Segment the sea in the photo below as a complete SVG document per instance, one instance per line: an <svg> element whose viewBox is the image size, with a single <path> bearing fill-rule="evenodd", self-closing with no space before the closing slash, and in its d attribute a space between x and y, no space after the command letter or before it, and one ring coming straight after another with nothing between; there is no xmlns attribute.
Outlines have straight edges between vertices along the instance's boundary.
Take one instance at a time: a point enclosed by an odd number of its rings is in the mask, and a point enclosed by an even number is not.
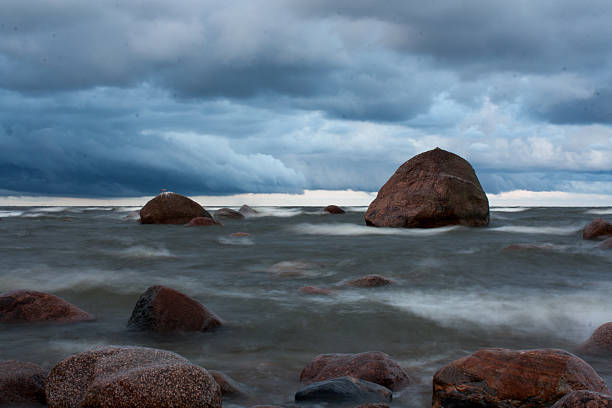
<svg viewBox="0 0 612 408"><path fill-rule="evenodd" d="M0 207L0 293L20 288L48 292L61 297L96 316L96 321L73 324L4 324L0 326L0 360L11 359L34 362L47 369L71 355L103 345L138 345L175 351L206 369L222 371L241 385L244 397L224 399L224 407L246 407L265 404L294 405L294 395L302 386L299 381L300 370L318 354L383 351L400 364L414 380L413 384L395 393L391 407L430 407L433 374L447 363L484 348L499 347L515 349L560 348L575 353L596 327L612 320L612 251L597 248L597 242L582 240L581 229L595 218L612 218L612 208L551 208L523 207L491 208L491 223L486 229L455 226L432 229L398 229L365 227L365 207L346 207L343 215L325 214L320 207L255 207L259 214L243 220L224 220L220 227L190 227L171 225L140 225L136 207ZM152 285L165 285L192 296L222 318L226 324L217 331L163 334L129 330L126 323L139 296ZM373 288L359 288L346 285L347 280L375 273L393 280L391 285ZM580 355L612 386L612 358ZM334 290L330 295L302 294L299 287L315 286ZM232 237L234 232L247 232L247 237Z"/></svg>

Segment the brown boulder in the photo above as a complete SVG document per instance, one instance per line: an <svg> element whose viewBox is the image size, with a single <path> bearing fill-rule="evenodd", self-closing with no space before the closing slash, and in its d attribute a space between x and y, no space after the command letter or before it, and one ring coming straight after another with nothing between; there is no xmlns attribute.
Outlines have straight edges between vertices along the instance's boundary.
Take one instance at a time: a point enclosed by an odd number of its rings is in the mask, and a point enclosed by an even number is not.
<svg viewBox="0 0 612 408"><path fill-rule="evenodd" d="M192 219L185 225L190 227L197 226L222 226L223 224L218 221L214 220L213 218L203 217L197 217Z"/></svg>
<svg viewBox="0 0 612 408"><path fill-rule="evenodd" d="M489 207L488 200L471 165L458 155L436 148L436 149L422 153L405 162L383 186L379 191L377 197L370 205L365 216L366 225L384 227L430 228L448 225L487 226L489 222Z"/></svg>
<svg viewBox="0 0 612 408"><path fill-rule="evenodd" d="M598 245L598 248L603 249L612 249L612 237L610 238L608 238L602 242Z"/></svg>
<svg viewBox="0 0 612 408"><path fill-rule="evenodd" d="M199 217L203 217L212 218L210 214L199 204L192 200L182 195L170 192L165 192L158 195L147 203L140 211L140 222L144 224L185 224L189 222L194 218Z"/></svg>
<svg viewBox="0 0 612 408"><path fill-rule="evenodd" d="M298 291L303 294L322 295L331 295L335 293L333 290L314 286L306 286L299 288Z"/></svg>
<svg viewBox="0 0 612 408"><path fill-rule="evenodd" d="M17 290L0 294L0 323L7 323L30 322L46 322L67 323L94 320L94 317L86 312L58 297L50 294L40 292L25 290Z"/></svg>
<svg viewBox="0 0 612 408"><path fill-rule="evenodd" d="M471 406L508 408L512 407L539 408L549 407L569 392L576 390L589 390L598 392L609 393L607 386L591 366L579 358L563 350L545 349L523 351L503 349L485 349L455 361L440 369L433 377L433 408Z"/></svg>
<svg viewBox="0 0 612 408"><path fill-rule="evenodd" d="M221 408L221 391L219 386L205 369L192 364L180 355L169 351L140 347L127 347L110 346L84 352L67 358L53 367L47 379L45 390L48 408L85 407L143 408L166 407Z"/></svg>
<svg viewBox="0 0 612 408"><path fill-rule="evenodd" d="M218 217L232 219L244 219L245 217L244 215L237 211L233 210L229 208L222 208L214 212L214 217Z"/></svg>
<svg viewBox="0 0 612 408"><path fill-rule="evenodd" d="M136 304L128 323L128 327L143 330L150 330L159 332L180 331L204 331L211 330L222 325L220 318L208 310L201 304L187 295L170 288L162 286L152 286L141 295Z"/></svg>
<svg viewBox="0 0 612 408"><path fill-rule="evenodd" d="M345 211L341 208L338 206L334 205L330 205L326 207L325 207L323 211L332 214L345 214Z"/></svg>
<svg viewBox="0 0 612 408"><path fill-rule="evenodd" d="M580 348L580 352L584 353L593 354L612 354L612 322L608 322L603 324L596 328L592 335L590 337Z"/></svg>
<svg viewBox="0 0 612 408"><path fill-rule="evenodd" d="M387 354L380 352L366 352L357 354L323 354L318 356L302 370L300 377L300 381L306 383L318 382L339 377L348 376L364 380L384 386L394 391L398 390L408 385L411 381L405 371L394 361Z"/></svg>
<svg viewBox="0 0 612 408"><path fill-rule="evenodd" d="M0 361L0 406L16 404L37 403L45 403L44 385L46 373L42 368L35 364L27 362L13 361Z"/></svg>
<svg viewBox="0 0 612 408"><path fill-rule="evenodd" d="M597 218L589 224L583 229L583 239L587 240L605 238L612 235L612 224L601 218Z"/></svg>
<svg viewBox="0 0 612 408"><path fill-rule="evenodd" d="M367 275L362 277L347 281L346 285L358 287L362 287L366 288L384 286L391 284L393 281L387 278L380 275L373 274L371 275Z"/></svg>
<svg viewBox="0 0 612 408"><path fill-rule="evenodd" d="M554 404L551 408L612 408L612 396L590 391L581 390L579 391L574 391L566 395Z"/></svg>
<svg viewBox="0 0 612 408"><path fill-rule="evenodd" d="M251 216L252 216L258 213L258 211L257 211L245 204L240 207L239 212L246 217Z"/></svg>

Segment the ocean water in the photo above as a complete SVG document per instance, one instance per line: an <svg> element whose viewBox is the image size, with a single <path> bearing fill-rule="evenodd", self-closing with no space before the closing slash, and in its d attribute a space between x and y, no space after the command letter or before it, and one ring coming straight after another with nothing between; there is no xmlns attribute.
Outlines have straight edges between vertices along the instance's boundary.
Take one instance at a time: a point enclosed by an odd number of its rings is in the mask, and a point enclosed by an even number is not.
<svg viewBox="0 0 612 408"><path fill-rule="evenodd" d="M426 230L384 229L364 226L365 207L352 207L346 215L326 215L317 208L258 208L260 215L244 220L226 220L223 227L192 227L137 224L133 207L4 207L0 209L0 292L23 288L54 293L98 317L96 321L66 325L0 325L0 359L28 360L49 368L67 356L104 344L139 345L172 350L208 369L220 370L244 385L248 397L224 400L225 407L291 403L299 387L299 371L319 353L384 351L401 364L415 380L415 384L395 394L392 407L430 407L432 377L436 370L449 362L482 348L503 347L518 349L553 347L574 352L599 324L612 321L612 252L596 248L597 242L581 240L581 229L594 218L612 215L612 208L492 208L489 228L450 227ZM166 285L192 296L228 322L218 331L202 333L157 334L127 330L126 325L138 296L151 285ZM350 288L342 284L347 280L375 272L395 280L393 285L377 288ZM612 358L582 356L612 386ZM301 294L298 289L309 284L336 290L332 296ZM531 244L531 249L505 249L511 244ZM249 232L249 237L230 237L231 232Z"/></svg>

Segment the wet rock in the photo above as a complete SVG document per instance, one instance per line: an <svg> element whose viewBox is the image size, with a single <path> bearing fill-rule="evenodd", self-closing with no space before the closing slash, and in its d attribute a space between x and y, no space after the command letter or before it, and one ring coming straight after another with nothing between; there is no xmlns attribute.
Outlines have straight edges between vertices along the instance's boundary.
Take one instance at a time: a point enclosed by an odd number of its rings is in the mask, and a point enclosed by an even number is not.
<svg viewBox="0 0 612 408"><path fill-rule="evenodd" d="M566 395L554 404L551 408L612 408L612 396L590 391L581 390L579 391L574 391Z"/></svg>
<svg viewBox="0 0 612 408"><path fill-rule="evenodd" d="M209 372L220 387L223 396L236 396L245 394L241 391L242 386L222 372L211 370Z"/></svg>
<svg viewBox="0 0 612 408"><path fill-rule="evenodd" d="M235 232L230 234L230 237L239 237L237 238L245 237L249 237L250 235L249 233L243 232Z"/></svg>
<svg viewBox="0 0 612 408"><path fill-rule="evenodd" d="M612 235L612 224L601 218L597 218L589 224L583 229L583 239L587 240L605 238Z"/></svg>
<svg viewBox="0 0 612 408"><path fill-rule="evenodd" d="M367 288L385 286L394 282L387 278L380 275L372 274L373 275L368 275L348 281L344 284L351 286Z"/></svg>
<svg viewBox="0 0 612 408"><path fill-rule="evenodd" d="M598 245L598 248L603 249L612 249L612 237L610 238L608 238Z"/></svg>
<svg viewBox="0 0 612 408"><path fill-rule="evenodd" d="M108 407L123 408L134 407L143 408L166 407L221 408L221 389L210 374L204 369L192 364L180 355L168 351L142 347L110 346L81 353L67 358L56 365L49 374L45 390L48 408L82 407Z"/></svg>
<svg viewBox="0 0 612 408"><path fill-rule="evenodd" d="M392 400L392 392L386 387L367 381L347 376L344 377L336 378L310 384L295 394L295 400L301 402L305 401L310 402L388 402Z"/></svg>
<svg viewBox="0 0 612 408"><path fill-rule="evenodd" d="M315 286L306 286L299 288L298 291L303 294L318 295L331 295L335 293L336 292L332 290Z"/></svg>
<svg viewBox="0 0 612 408"><path fill-rule="evenodd" d="M330 205L326 207L325 207L323 211L328 213L331 214L345 214L345 211L341 208L338 206L334 205Z"/></svg>
<svg viewBox="0 0 612 408"><path fill-rule="evenodd" d="M356 354L323 354L318 356L302 370L300 377L300 381L306 383L317 382L344 376L349 376L378 384L388 388L394 391L398 390L410 384L411 380L404 370L393 360L385 353L373 351Z"/></svg>
<svg viewBox="0 0 612 408"><path fill-rule="evenodd" d="M192 219L185 225L190 227L199 226L222 226L223 224L218 221L213 219L214 218L202 217L197 217Z"/></svg>
<svg viewBox="0 0 612 408"><path fill-rule="evenodd" d="M528 350L486 349L450 363L435 374L433 380L433 408L448 407L520 407L540 408L549 407L565 395L575 390L588 390L605 393L609 393L607 386L591 366L579 358L563 350L551 349Z"/></svg>
<svg viewBox="0 0 612 408"><path fill-rule="evenodd" d="M594 354L607 354L612 355L612 321L598 326L588 340L581 346L579 350L581 353Z"/></svg>
<svg viewBox="0 0 612 408"><path fill-rule="evenodd" d="M245 204L240 207L239 212L246 217L251 216L258 214L258 211L257 211Z"/></svg>
<svg viewBox="0 0 612 408"><path fill-rule="evenodd" d="M244 219L245 217L244 215L237 211L233 210L229 208L222 208L214 212L214 218L221 217L219 218L238 219Z"/></svg>
<svg viewBox="0 0 612 408"><path fill-rule="evenodd" d="M140 222L143 224L184 224L188 223L195 218L200 217L213 218L201 205L190 199L182 195L170 192L165 192L158 195L147 203L140 211Z"/></svg>
<svg viewBox="0 0 612 408"><path fill-rule="evenodd" d="M141 295L136 304L128 323L128 327L143 330L148 330L160 332L181 331L205 331L214 329L222 325L221 319L198 302L185 294L164 286L152 286Z"/></svg>
<svg viewBox="0 0 612 408"><path fill-rule="evenodd" d="M46 376L46 372L36 364L11 360L12 361L0 361L0 406L19 404L33 404L45 402L44 385Z"/></svg>
<svg viewBox="0 0 612 408"><path fill-rule="evenodd" d="M32 322L44 322L67 323L95 320L93 316L73 305L61 298L47 293L25 290L17 290L0 294L0 323L7 323Z"/></svg>
<svg viewBox="0 0 612 408"><path fill-rule="evenodd" d="M487 226L489 222L489 206L487 198L471 165L458 155L436 148L436 149L422 153L405 162L380 189L376 198L370 205L365 216L366 224L370 226L387 227L430 228L448 225Z"/></svg>

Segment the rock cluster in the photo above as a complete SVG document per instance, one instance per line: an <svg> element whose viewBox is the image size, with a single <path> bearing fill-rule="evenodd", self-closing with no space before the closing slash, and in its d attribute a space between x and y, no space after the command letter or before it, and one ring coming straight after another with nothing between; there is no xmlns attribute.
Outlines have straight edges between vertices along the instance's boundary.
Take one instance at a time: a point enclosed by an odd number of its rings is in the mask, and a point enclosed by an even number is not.
<svg viewBox="0 0 612 408"><path fill-rule="evenodd" d="M39 322L71 323L76 322L94 320L93 316L75 306L56 296L41 292L26 290L17 290L0 294L0 323Z"/></svg>

